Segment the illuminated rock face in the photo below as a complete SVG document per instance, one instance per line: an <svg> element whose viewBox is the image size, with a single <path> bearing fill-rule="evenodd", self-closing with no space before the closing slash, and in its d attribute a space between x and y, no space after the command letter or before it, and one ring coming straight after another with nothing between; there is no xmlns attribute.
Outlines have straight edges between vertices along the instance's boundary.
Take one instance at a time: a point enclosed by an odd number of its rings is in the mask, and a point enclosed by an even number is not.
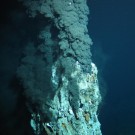
<svg viewBox="0 0 135 135"><path fill-rule="evenodd" d="M95 65L96 64L91 63L92 67L91 70L91 74L87 73L83 73L78 62L76 62L74 66L74 70L72 74L70 79L74 82L76 82L77 89L76 98L69 90L70 80L67 79L64 75L63 73L61 76L62 80L61 85L56 91L54 98L52 99L50 103L48 103L50 116L51 113L51 118L49 122L45 122L40 120L36 121L40 115L32 114L33 117L31 125L34 129L36 134L38 134L37 129L36 131L35 126L32 125L34 123L38 125L43 126L45 131L50 135L54 134L65 135L83 135L81 134L88 135L101 135L100 126L100 124L97 117L97 112L98 106L101 100L101 95L100 97L99 90L97 76L97 69ZM53 65L52 72L52 82L56 85L57 80L53 79L58 75L56 74L57 70L57 64L56 62L54 67ZM37 117L34 122L34 120L35 115ZM78 100L74 101L73 100L74 98ZM76 108L75 109L74 104L76 104ZM72 102L77 102L75 103Z"/></svg>
<svg viewBox="0 0 135 135"><path fill-rule="evenodd" d="M21 79L23 83L25 90L25 94L28 99L28 108L30 111L32 117L30 123L36 135L40 135L43 131L49 135L101 135L100 126L97 115L98 106L101 100L98 83L97 75L98 71L94 63L92 63L91 58L90 45L92 45L92 42L88 34L87 25L88 20L87 16L89 12L86 2L86 0L40 0L36 1L32 0L19 0L23 1L24 5L28 8L29 15L33 17L38 16L38 14L43 14L45 18L50 20L53 22L53 26L57 29L58 33L55 42L52 37L50 36L54 34L50 29L52 28L51 25L45 26L45 29L41 31L39 35L39 39L43 39L43 43L39 45L29 45L29 46L25 53L26 57L22 59L22 65L18 69L17 74Z"/></svg>
<svg viewBox="0 0 135 135"><path fill-rule="evenodd" d="M50 105L50 111L52 114L52 118L56 118L55 119L48 123L44 123L45 130L50 129L48 129L48 125L50 125L54 134L59 133L57 134L72 135L83 135L81 134L88 135L100 135L101 133L100 128L100 124L98 120L96 112L97 112L98 106L101 99L99 92L98 82L97 77L97 70L96 66L92 63L91 74L87 73L83 73L78 62L77 63L76 61L74 70L71 76L71 80L76 83L78 95L76 94L78 96L76 101L71 101L76 97L72 97L75 96L69 92L68 84L69 86L71 81L67 79L64 75L63 73L62 78L62 85L57 92L57 93L54 97L51 104ZM77 102L75 103L77 108L75 108L72 102Z"/></svg>

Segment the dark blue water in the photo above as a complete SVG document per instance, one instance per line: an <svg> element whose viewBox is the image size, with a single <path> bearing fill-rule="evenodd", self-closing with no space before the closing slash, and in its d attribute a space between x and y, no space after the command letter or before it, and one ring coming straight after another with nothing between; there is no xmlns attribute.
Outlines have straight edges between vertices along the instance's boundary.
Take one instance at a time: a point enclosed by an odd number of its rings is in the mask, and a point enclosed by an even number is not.
<svg viewBox="0 0 135 135"><path fill-rule="evenodd" d="M105 63L101 63L98 59L96 62L98 66L99 64L99 69L102 68L102 74L108 87L106 87L107 92L106 96L104 100L104 104L100 112L100 121L102 125L102 129L103 135L135 135L135 76L135 37L135 0L104 0L100 1L96 0L91 0L90 5L91 9L91 13L90 20L89 31L95 45L94 50L99 50L98 48L103 51L99 51L100 59ZM104 62L105 57L106 57L106 61Z"/></svg>

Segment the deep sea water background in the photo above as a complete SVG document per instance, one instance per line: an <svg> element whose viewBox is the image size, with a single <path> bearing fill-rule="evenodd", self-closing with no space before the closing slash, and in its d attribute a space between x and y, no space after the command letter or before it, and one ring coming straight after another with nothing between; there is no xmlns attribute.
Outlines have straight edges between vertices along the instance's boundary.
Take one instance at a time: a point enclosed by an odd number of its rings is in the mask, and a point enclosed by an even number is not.
<svg viewBox="0 0 135 135"><path fill-rule="evenodd" d="M90 22L89 27L90 35L93 40L95 46L94 48L96 53L96 49L100 54L95 54L100 58L95 58L96 62L99 67L101 71L107 85L107 93L100 114L100 121L102 125L102 129L103 135L135 135L135 37L135 1L133 0L125 1L127 0L103 0L99 1L95 0L91 0L89 3L91 10ZM98 50L103 50L99 52Z"/></svg>
<svg viewBox="0 0 135 135"><path fill-rule="evenodd" d="M135 29L135 4L134 0L100 0L88 0L88 3L91 10L89 18L89 33L94 43L93 48L93 59L97 65L100 73L103 79L102 94L106 91L106 95L103 101L103 104L100 110L99 118L102 126L103 135L135 135L135 91L135 83L134 79L135 73ZM25 106L25 99L22 95L22 87L18 83L14 75L19 64L21 56L22 51L28 41L32 40L36 34L38 26L38 21L28 18L24 11L23 7L14 0L9 0L0 3L0 122L0 135L7 135L11 134L18 135L31 135L28 118L30 117Z"/></svg>

